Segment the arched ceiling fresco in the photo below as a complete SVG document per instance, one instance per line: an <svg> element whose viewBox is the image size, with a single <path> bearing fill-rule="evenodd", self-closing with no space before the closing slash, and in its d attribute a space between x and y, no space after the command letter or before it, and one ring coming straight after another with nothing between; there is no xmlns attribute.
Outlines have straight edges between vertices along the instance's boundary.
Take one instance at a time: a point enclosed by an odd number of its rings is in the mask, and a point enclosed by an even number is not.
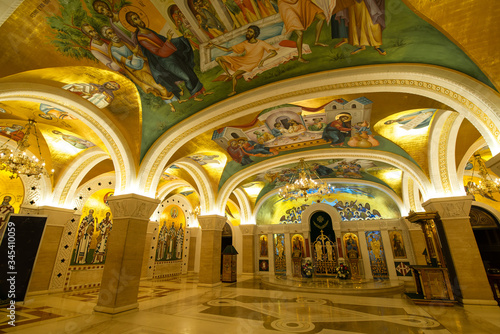
<svg viewBox="0 0 500 334"><path fill-rule="evenodd" d="M435 95L411 92L396 81L393 88L377 90L367 86L364 92L321 93L299 83L318 74L328 73L332 79L351 70L382 73L386 67L407 64L418 69L444 69L470 79L486 92L496 96L499 81L498 50L494 46L500 34L488 20L478 22L481 13L498 18L500 9L489 1L468 2L404 0L298 1L309 12L288 16L291 5L284 1L146 0L135 1L65 0L25 0L0 25L0 35L4 44L0 69L0 133L3 139L16 142L29 118L37 122L39 144L48 168L54 169L53 188L71 163L86 150L95 147L111 157L96 164L80 182L103 173L120 170L120 177L132 180L141 178L140 169L155 158L157 147L168 147L168 158L156 162L159 181L150 186L163 196L184 195L195 208L200 204L200 197L217 201L219 196L231 197L230 205L220 207L234 213L238 225L242 198L231 193L239 187L252 208L272 192L302 156L326 179L333 182L360 180L367 187L390 189L408 209L414 208L408 198L436 190L451 191L444 186L435 188L436 183L456 176L461 161L471 155L469 148L485 134L476 121ZM302 96L280 92L279 104L273 97L276 84L287 85ZM443 147L451 157L445 164L433 158ZM238 116L222 118L234 103ZM356 21L357 14L365 14L366 22ZM356 76L352 78L353 88L360 85ZM455 170L448 175L443 171L452 165ZM397 216L393 207L386 216ZM259 99L261 107L251 104ZM175 136L184 138L176 143Z"/></svg>

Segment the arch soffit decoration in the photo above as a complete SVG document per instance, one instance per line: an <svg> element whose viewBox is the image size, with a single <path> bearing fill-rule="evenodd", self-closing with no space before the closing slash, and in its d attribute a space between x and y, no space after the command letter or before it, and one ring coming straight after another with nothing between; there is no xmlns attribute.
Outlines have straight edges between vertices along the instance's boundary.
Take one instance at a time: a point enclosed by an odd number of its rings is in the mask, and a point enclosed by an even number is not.
<svg viewBox="0 0 500 334"><path fill-rule="evenodd" d="M109 158L108 154L97 147L94 147L87 149L75 158L67 167L63 172L58 182L55 186L52 195L52 202L60 205L66 207L71 204L72 198L67 196L70 194L74 194L81 181L89 171L99 163Z"/></svg>
<svg viewBox="0 0 500 334"><path fill-rule="evenodd" d="M28 101L38 103L49 103L54 106L75 115L99 136L109 153L114 165L118 184L117 190L124 194L132 187L136 177L136 172L135 164L126 140L120 132L101 110L94 106L83 104L79 97L74 94L62 90L55 87L39 84L20 82L8 83L4 82L0 84L0 102L5 101Z"/></svg>
<svg viewBox="0 0 500 334"><path fill-rule="evenodd" d="M214 209L215 205L214 201L215 197L214 191L208 174L202 166L190 159L186 158L178 159L174 164L184 169L193 179L195 181L200 199L200 205L202 213L206 213L210 212Z"/></svg>
<svg viewBox="0 0 500 334"><path fill-rule="evenodd" d="M240 223L243 224L254 224L255 226L255 219L253 219L253 213L252 215L251 205L249 201L245 191L241 188L235 188L233 192L238 202L236 206L238 206L240 210Z"/></svg>
<svg viewBox="0 0 500 334"><path fill-rule="evenodd" d="M429 161L429 169L430 179L435 191L434 195L439 196L462 195L463 192L457 184L457 177L455 165L455 149L456 141L459 129L464 117L457 113L452 111L445 111L437 116L432 123L432 127L430 131L428 150L428 156L432 157Z"/></svg>
<svg viewBox="0 0 500 334"><path fill-rule="evenodd" d="M164 185L159 189L158 190L156 198L160 200L161 201L163 201L168 194L178 188L183 187L191 187L197 193L198 193L196 189L194 189L192 185L188 182L184 180L180 179L179 180L175 180L171 181Z"/></svg>
<svg viewBox="0 0 500 334"><path fill-rule="evenodd" d="M402 200L396 194L393 190L387 187L380 184L374 183L369 181L338 178L334 179L325 179L331 183L343 183L359 185L360 184L369 186L375 188L384 192L395 202L399 209L400 216L402 216L408 211ZM253 211L253 219L255 220L258 211L265 201L279 191L276 189L271 191L263 197L257 202ZM332 206L322 203L316 203L319 204L323 204L330 207ZM309 206L316 205L317 204L313 204Z"/></svg>
<svg viewBox="0 0 500 334"><path fill-rule="evenodd" d="M158 181L161 173L160 167L165 165L174 152L191 139L201 134L245 115L294 100L308 99L330 95L357 94L384 92L394 92L407 93L429 97L449 106L469 120L487 141L494 154L500 152L500 96L490 88L461 73L435 66L417 64L407 65L371 65L312 74L272 84L274 89L269 89L267 85L236 96L215 104L164 133L148 151L141 166L141 174L140 187L147 193L151 192ZM256 96L260 97L257 101Z"/></svg>
<svg viewBox="0 0 500 334"><path fill-rule="evenodd" d="M480 138L475 142L474 142L466 152L459 164L457 170L457 179L460 183L461 184L463 183L463 179L465 175L465 168L467 163L471 158L475 152L479 150L485 146L487 146L487 144L484 138Z"/></svg>
<svg viewBox="0 0 500 334"><path fill-rule="evenodd" d="M115 185L116 177L114 172L108 172L92 179L86 182L82 185L77 188L75 195L72 202L72 208L76 210L75 213L80 214L83 207L88 198L96 191L105 188L115 189Z"/></svg>
<svg viewBox="0 0 500 334"><path fill-rule="evenodd" d="M243 170L239 173L234 175L228 179L220 190L218 195L216 207L220 209L222 205L230 195L234 188L238 186L242 181L259 171L261 171L264 164L266 169L276 168L284 164L297 162L299 158L312 159L350 158L357 159L369 159L392 164L411 176L423 191L425 197L431 193L433 189L431 184L423 172L416 166L412 163L398 155L387 152L382 152L378 153L370 150L340 151L338 152L327 149L321 150L314 150L273 158L256 164ZM338 179L330 179L333 180L340 180Z"/></svg>

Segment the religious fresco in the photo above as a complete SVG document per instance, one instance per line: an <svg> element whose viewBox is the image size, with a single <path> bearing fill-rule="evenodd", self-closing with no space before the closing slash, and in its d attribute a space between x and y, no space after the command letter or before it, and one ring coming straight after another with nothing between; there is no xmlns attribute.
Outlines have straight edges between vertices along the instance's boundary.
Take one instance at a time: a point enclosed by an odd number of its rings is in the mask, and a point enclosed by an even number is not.
<svg viewBox="0 0 500 334"><path fill-rule="evenodd" d="M278 275L282 275L282 276L286 275L286 257L285 238L285 234L274 234L274 250L273 248L274 258L275 274Z"/></svg>
<svg viewBox="0 0 500 334"><path fill-rule="evenodd" d="M389 235L391 243L393 255L395 259L406 259L407 257L403 239L402 232L400 231L389 231Z"/></svg>
<svg viewBox="0 0 500 334"><path fill-rule="evenodd" d="M427 174L428 156L425 152L428 150L430 125L436 114L442 112L435 109L415 109L396 113L377 122L374 126L375 131L395 143L411 155L411 156Z"/></svg>
<svg viewBox="0 0 500 334"><path fill-rule="evenodd" d="M271 157L307 150L332 148L356 148L390 152L406 158L411 162L415 162L409 154L391 141L377 134L371 129L370 120L372 109L372 102L363 96L350 101L340 98L328 102L318 107L309 107L294 105L282 105L262 111L255 119L248 123L241 125L237 124L218 129L213 132L212 140L227 152L229 160L225 168L219 183L219 189L227 178L249 166L255 162L259 162ZM388 164L371 162L365 162L364 166L358 165L364 161L358 159L341 162L337 165L333 165L335 161L319 164L313 166L320 177L337 177L360 178L380 182L377 178L361 171L361 167L387 167L382 169L387 170ZM265 179L272 179L272 175L267 175ZM276 174L282 173L274 170Z"/></svg>
<svg viewBox="0 0 500 334"><path fill-rule="evenodd" d="M372 274L374 279L381 279L388 278L388 272L386 260L380 231L367 231L365 232Z"/></svg>
<svg viewBox="0 0 500 334"><path fill-rule="evenodd" d="M111 211L107 203L107 198L113 194L113 189L100 189L92 194L85 203L82 209L81 219L77 229L76 238L71 260L71 265L85 265L104 264L106 258L107 242L112 229L112 216Z"/></svg>
<svg viewBox="0 0 500 334"><path fill-rule="evenodd" d="M21 179L17 178L11 178L12 174L9 173L3 170L0 170L0 200L3 201L5 197L10 197L9 204L14 209L14 213L20 213L20 207L23 201L24 195L24 187Z"/></svg>
<svg viewBox="0 0 500 334"><path fill-rule="evenodd" d="M396 190L397 195L401 193L400 184L401 183L402 171L386 163L364 159L325 159L321 160L312 160L307 162L311 171L313 171L321 178L336 178L359 179L361 180L375 182ZM282 167L269 169L264 172L254 175L244 182L252 181L249 183L245 183L241 186L247 187L258 182L262 184L258 198L260 198L270 191L284 186L289 183L291 177L296 175L298 163L280 166Z"/></svg>
<svg viewBox="0 0 500 334"><path fill-rule="evenodd" d="M225 216L232 226L239 226L241 221L240 216L239 208L236 204L231 201L226 202L225 212Z"/></svg>
<svg viewBox="0 0 500 334"><path fill-rule="evenodd" d="M267 258L268 256L268 236L264 234L260 235L259 236L259 257L263 258Z"/></svg>
<svg viewBox="0 0 500 334"><path fill-rule="evenodd" d="M310 205L315 204L318 200L322 203L330 205L338 210L341 215L350 220L389 219L400 217L400 211L397 205L391 197L384 192L376 188L365 185L357 185L341 183L330 183L335 186L334 194L322 196L311 196L308 200L299 202L291 200L285 201L275 194L266 199L261 205L256 217L256 221L257 225L279 224L285 224L290 222L289 216L293 210L294 215L300 214ZM299 222L296 218L292 223L297 223Z"/></svg>
<svg viewBox="0 0 500 334"><path fill-rule="evenodd" d="M173 261L182 259L184 235L186 226L186 220L182 208L177 205L169 205L162 211L160 218L160 225L157 240L156 256L155 261Z"/></svg>
<svg viewBox="0 0 500 334"><path fill-rule="evenodd" d="M360 275L359 261L361 257L361 254L359 246L358 236L354 233L346 233L343 237L343 241L346 254L347 261L349 265L352 277L359 277Z"/></svg>
<svg viewBox="0 0 500 334"><path fill-rule="evenodd" d="M486 162L493 157L488 146L485 146L474 153L470 158L465 167L463 182L464 188L467 193L471 182L478 184L482 182L482 178L480 174L481 170L480 166L475 160L474 154L478 154L484 162ZM490 192L483 191L481 192L477 192L472 195L474 200L488 205L495 209L500 211L500 193L496 192ZM489 168L486 167L484 171L488 173L492 180L495 180L499 177Z"/></svg>
<svg viewBox="0 0 500 334"><path fill-rule="evenodd" d="M164 131L197 112L232 95L291 77L322 71L354 66L382 63L424 63L447 67L467 74L491 86L491 82L461 50L430 24L421 19L399 0L387 0L387 5L379 8L380 15L370 23L373 34L359 40L351 33L358 28L363 38L366 32L356 20L347 23L346 18L366 10L365 1L338 1L336 6L305 1L303 7L308 13L291 14L288 4L265 0L253 1L224 1L190 0L182 4L168 3L162 15L150 1L53 0L49 1L28 0L23 2L0 28L0 34L6 42L14 38L2 56L9 65L2 67L0 75L7 76L16 73L52 67L57 63L58 68L81 66L99 73L90 79L81 71L58 87L71 84L100 85L115 81L121 88L113 91L114 99L109 108L120 99L126 99L124 86L134 87L141 103L139 108L129 108L130 116L143 121L131 124L141 124L142 141L131 141L140 145L140 158L144 155L152 144ZM351 147L376 146L376 141L361 131L359 138L351 140ZM151 40L158 40L168 52L156 55ZM298 28L291 24L304 14L308 17L306 26ZM28 54L23 51L32 49L33 31L41 42L37 45L38 51ZM306 127L321 128L322 120L312 120ZM298 122L292 126L299 134L304 123ZM352 122L353 126L365 127L368 123L360 122ZM169 57L175 52L183 53L181 58ZM303 31L303 38L296 39L296 31ZM60 70L48 69L56 76ZM385 13L390 14L390 22L385 20ZM337 139L331 137L332 145ZM251 23L253 28L244 28Z"/></svg>
<svg viewBox="0 0 500 334"><path fill-rule="evenodd" d="M300 234L291 235L292 255L292 258L300 258L305 257L305 244L304 237Z"/></svg>

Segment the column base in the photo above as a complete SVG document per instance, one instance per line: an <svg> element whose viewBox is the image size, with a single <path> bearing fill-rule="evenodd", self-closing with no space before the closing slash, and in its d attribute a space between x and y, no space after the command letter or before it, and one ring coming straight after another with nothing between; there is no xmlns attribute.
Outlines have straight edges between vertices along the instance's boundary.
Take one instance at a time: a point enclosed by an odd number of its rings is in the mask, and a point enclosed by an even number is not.
<svg viewBox="0 0 500 334"><path fill-rule="evenodd" d="M460 302L461 303L465 306L471 306L475 305L484 306L493 306L498 307L498 303L494 300L476 299L461 299Z"/></svg>
<svg viewBox="0 0 500 334"><path fill-rule="evenodd" d="M222 285L222 282L218 282L214 283L198 283L197 287L207 287L212 288L217 287Z"/></svg>
<svg viewBox="0 0 500 334"><path fill-rule="evenodd" d="M101 313L113 315L126 312L129 311L134 311L138 310L139 304L137 303L119 307L109 307L96 305L93 310L98 313Z"/></svg>

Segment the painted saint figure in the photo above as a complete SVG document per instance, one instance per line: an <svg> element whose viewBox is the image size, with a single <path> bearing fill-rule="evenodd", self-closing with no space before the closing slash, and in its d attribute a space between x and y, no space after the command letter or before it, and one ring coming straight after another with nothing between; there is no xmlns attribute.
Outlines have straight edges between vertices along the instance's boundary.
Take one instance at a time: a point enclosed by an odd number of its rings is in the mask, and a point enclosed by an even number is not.
<svg viewBox="0 0 500 334"><path fill-rule="evenodd" d="M99 0L95 0L93 3L93 9L98 13L105 16L109 19L109 23L112 28L115 32L120 38L120 39L125 41L129 44L136 45L136 44L131 37L129 31L124 27L120 21L119 16L119 12L113 11L107 3L103 1Z"/></svg>
<svg viewBox="0 0 500 334"><path fill-rule="evenodd" d="M94 252L92 263L103 263L105 256L107 248L107 243L112 227L112 221L110 217L110 212L106 212L105 218L99 223L97 227L100 233L97 239L97 243L96 248Z"/></svg>
<svg viewBox="0 0 500 334"><path fill-rule="evenodd" d="M260 28L254 25L252 25L248 28L245 36L246 40L229 48L214 44L209 41L208 46L214 46L224 51L240 54L240 56L223 56L215 58L217 62L232 81L232 91L228 96L236 94L235 89L238 77L242 75L246 72L250 72L257 67L262 67L266 60L277 55L277 49L264 41L257 39L260 34Z"/></svg>
<svg viewBox="0 0 500 334"><path fill-rule="evenodd" d="M114 99L114 91L118 90L120 86L117 82L109 81L101 85L93 83L78 83L68 84L62 87L64 89L73 92L87 100L93 104L97 107L101 109L107 107Z"/></svg>
<svg viewBox="0 0 500 334"><path fill-rule="evenodd" d="M344 145L345 138L350 134L351 129L347 123L351 120L351 116L346 114L338 114L335 120L330 123L324 130L322 138L327 141L331 141L331 145L332 147Z"/></svg>
<svg viewBox="0 0 500 334"><path fill-rule="evenodd" d="M178 101L180 104L186 100L180 100L165 88L156 82L152 75L148 64L138 46L133 46L122 40L120 38L111 27L105 26L102 29L102 35L110 40L107 52L116 61L123 73L137 85L146 93L150 93L161 98L166 103L170 105L172 113L176 111L174 107L171 102Z"/></svg>
<svg viewBox="0 0 500 334"><path fill-rule="evenodd" d="M126 19L129 24L136 29L133 36L134 40L138 42L143 53L148 60L151 72L156 82L164 87L175 95L179 100L184 93L177 84L177 82L183 81L191 96L195 101L203 101L199 96L212 94L214 92L207 92L194 71L194 54L189 42L185 37L172 38L173 33L170 29L167 33L167 37L162 36L147 28L146 25L137 13L130 11L126 13Z"/></svg>
<svg viewBox="0 0 500 334"><path fill-rule="evenodd" d="M80 224L77 237L76 258L75 262L78 264L84 264L88 261L86 260L87 256L94 232L94 227L98 220L93 217L94 211L93 209L90 209L88 215L83 218Z"/></svg>
<svg viewBox="0 0 500 334"><path fill-rule="evenodd" d="M98 32L88 23L84 23L81 27L81 31L90 39L90 51L94 57L110 69L117 72L121 72L121 68L110 56L108 49L108 42L102 39Z"/></svg>
<svg viewBox="0 0 500 334"><path fill-rule="evenodd" d="M14 213L14 208L11 204L10 206L10 201L12 200L12 196L4 196L2 203L0 205L0 237L2 237L2 233L1 232L7 224L7 220L11 213Z"/></svg>
<svg viewBox="0 0 500 334"><path fill-rule="evenodd" d="M60 135L64 141L75 147L79 149L84 149L89 148L95 146L92 142L79 138L75 136L64 134L61 132L57 130L53 130L52 132L57 135Z"/></svg>
<svg viewBox="0 0 500 334"><path fill-rule="evenodd" d="M320 33L326 18L321 9L310 0L278 0L278 4L279 12L284 23L285 27L287 33L295 32L297 36L298 61L305 63L309 62L303 58L302 54L303 32L313 23L315 19L319 19L316 26L315 43L316 46L327 46L327 45L319 42Z"/></svg>

